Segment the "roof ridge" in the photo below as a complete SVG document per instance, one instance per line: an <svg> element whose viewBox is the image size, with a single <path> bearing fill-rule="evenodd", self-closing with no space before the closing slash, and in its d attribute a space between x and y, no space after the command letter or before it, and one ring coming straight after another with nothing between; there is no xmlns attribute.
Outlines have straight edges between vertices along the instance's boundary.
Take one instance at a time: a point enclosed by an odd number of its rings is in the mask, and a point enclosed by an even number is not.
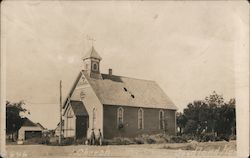
<svg viewBox="0 0 250 158"><path fill-rule="evenodd" d="M144 81L148 81L157 83L155 82L157 81L144 79L132 77L122 76L118 75L120 76L116 75L113 75L113 74L110 76L121 77L131 79L139 80ZM100 73L102 74L100 75L110 75L108 74Z"/></svg>
<svg viewBox="0 0 250 158"><path fill-rule="evenodd" d="M70 102L81 102L83 101L77 100L70 100Z"/></svg>

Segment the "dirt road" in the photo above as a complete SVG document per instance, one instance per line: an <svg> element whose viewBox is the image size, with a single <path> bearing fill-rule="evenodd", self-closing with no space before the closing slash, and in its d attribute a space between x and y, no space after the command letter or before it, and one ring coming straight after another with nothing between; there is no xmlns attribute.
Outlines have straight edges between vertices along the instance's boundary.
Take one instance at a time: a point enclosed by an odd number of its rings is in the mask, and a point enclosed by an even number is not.
<svg viewBox="0 0 250 158"><path fill-rule="evenodd" d="M236 142L209 142L207 143L186 143L180 144L153 144L131 145L120 145L98 146L77 145L65 146L59 146L37 145L7 145L7 157L12 158L26 158L30 157L35 158L42 158L46 157L51 158L78 158L82 157L101 158L124 158L122 157L131 158L149 158L176 157L180 158L186 156L194 157L195 156L216 156L220 157L225 156L236 156Z"/></svg>

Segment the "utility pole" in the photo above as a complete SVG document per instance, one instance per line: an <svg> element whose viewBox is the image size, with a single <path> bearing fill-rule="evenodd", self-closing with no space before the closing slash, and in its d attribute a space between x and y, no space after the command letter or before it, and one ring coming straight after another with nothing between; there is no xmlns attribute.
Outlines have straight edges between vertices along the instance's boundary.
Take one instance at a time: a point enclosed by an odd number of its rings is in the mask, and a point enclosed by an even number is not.
<svg viewBox="0 0 250 158"><path fill-rule="evenodd" d="M61 145L62 135L62 80L60 80L60 126L59 139L59 145Z"/></svg>

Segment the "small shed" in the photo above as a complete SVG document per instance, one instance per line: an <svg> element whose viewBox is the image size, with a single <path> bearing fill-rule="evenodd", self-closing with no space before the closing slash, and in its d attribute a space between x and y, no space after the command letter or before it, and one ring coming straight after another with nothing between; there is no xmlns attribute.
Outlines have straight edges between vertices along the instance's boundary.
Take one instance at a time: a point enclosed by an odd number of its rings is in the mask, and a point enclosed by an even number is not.
<svg viewBox="0 0 250 158"><path fill-rule="evenodd" d="M27 140L33 138L41 138L42 136L42 132L46 129L39 123L35 123L33 122L29 119L25 117L24 119L23 117L23 124L19 130L18 133L18 140L23 140L21 141Z"/></svg>

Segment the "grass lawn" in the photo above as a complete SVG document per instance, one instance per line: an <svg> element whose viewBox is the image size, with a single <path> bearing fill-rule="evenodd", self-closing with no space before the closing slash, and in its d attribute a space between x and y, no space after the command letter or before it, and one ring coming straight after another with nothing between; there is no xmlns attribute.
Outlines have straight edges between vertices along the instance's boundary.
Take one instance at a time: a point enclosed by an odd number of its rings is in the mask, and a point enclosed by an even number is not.
<svg viewBox="0 0 250 158"><path fill-rule="evenodd" d="M236 141L231 141L229 142L218 142L192 143L182 143L152 144L130 145L119 145L97 146L78 145L62 146L34 145L7 145L6 149L7 151L7 157L14 158L28 157L35 158L47 157L50 158L81 158L79 157L104 158L121 157L142 158L175 157L179 157L188 156L192 157L197 156L219 156L217 157L226 156L236 156Z"/></svg>

